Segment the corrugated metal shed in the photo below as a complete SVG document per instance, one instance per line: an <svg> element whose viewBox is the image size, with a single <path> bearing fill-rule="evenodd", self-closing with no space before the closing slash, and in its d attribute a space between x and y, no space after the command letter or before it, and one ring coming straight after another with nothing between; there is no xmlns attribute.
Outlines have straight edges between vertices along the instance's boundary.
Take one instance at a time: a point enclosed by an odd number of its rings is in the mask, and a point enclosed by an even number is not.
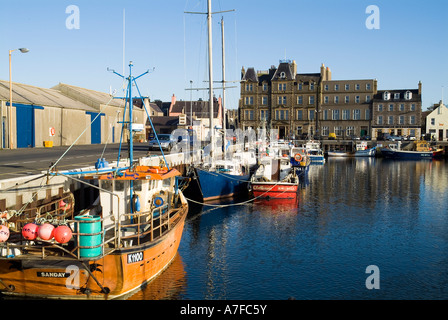
<svg viewBox="0 0 448 320"><path fill-rule="evenodd" d="M68 97L57 90L37 87L19 83L13 83L13 103L42 106L57 107L90 111L96 111L96 109L86 104ZM0 100L9 101L9 81L0 80Z"/></svg>

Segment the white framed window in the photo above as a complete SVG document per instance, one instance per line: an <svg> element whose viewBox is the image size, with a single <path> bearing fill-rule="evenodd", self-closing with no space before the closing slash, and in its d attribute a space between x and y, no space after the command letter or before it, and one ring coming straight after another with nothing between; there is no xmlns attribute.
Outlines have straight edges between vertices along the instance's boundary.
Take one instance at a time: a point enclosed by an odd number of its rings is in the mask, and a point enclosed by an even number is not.
<svg viewBox="0 0 448 320"><path fill-rule="evenodd" d="M399 109L399 111L404 111L405 109L405 108L404 104L400 104Z"/></svg>
<svg viewBox="0 0 448 320"><path fill-rule="evenodd" d="M366 103L370 103L371 99L371 96L370 95L366 95L365 101Z"/></svg>
<svg viewBox="0 0 448 320"><path fill-rule="evenodd" d="M254 120L254 111L252 110L245 110L245 120Z"/></svg>
<svg viewBox="0 0 448 320"><path fill-rule="evenodd" d="M335 84L334 86L334 90L337 91L339 91L339 84Z"/></svg>
<svg viewBox="0 0 448 320"><path fill-rule="evenodd" d="M381 116L377 116L377 124L381 125L382 123L383 125L383 116L379 115Z"/></svg>
<svg viewBox="0 0 448 320"><path fill-rule="evenodd" d="M263 96L262 99L262 105L267 105L268 103L268 97L267 96Z"/></svg>
<svg viewBox="0 0 448 320"><path fill-rule="evenodd" d="M388 107L389 112L393 112L394 110L394 105L393 104L389 104L389 109Z"/></svg>
<svg viewBox="0 0 448 320"><path fill-rule="evenodd" d="M268 89L268 84L267 83L263 83L262 88L263 91L267 91Z"/></svg>
<svg viewBox="0 0 448 320"><path fill-rule="evenodd" d="M312 91L315 89L315 83L314 82L310 82L309 86L309 90Z"/></svg>
<svg viewBox="0 0 448 320"><path fill-rule="evenodd" d="M394 116L388 116L388 123L389 125L393 125L394 123Z"/></svg>
<svg viewBox="0 0 448 320"><path fill-rule="evenodd" d="M400 98L400 93L394 93L394 98L395 100L399 100Z"/></svg>
<svg viewBox="0 0 448 320"><path fill-rule="evenodd" d="M410 111L415 111L416 109L416 105L415 104L411 104L410 109Z"/></svg>
<svg viewBox="0 0 448 320"><path fill-rule="evenodd" d="M297 110L297 120L303 120L303 111L301 110Z"/></svg>
<svg viewBox="0 0 448 320"><path fill-rule="evenodd" d="M332 120L339 120L340 118L340 111L336 109L337 110L333 110L332 113Z"/></svg>
<svg viewBox="0 0 448 320"><path fill-rule="evenodd" d="M408 91L406 91L405 96L406 101L407 100L411 100L412 98L412 92Z"/></svg>
<svg viewBox="0 0 448 320"><path fill-rule="evenodd" d="M366 90L370 90L369 91L371 90L371 85L372 84L368 83L366 85Z"/></svg>
<svg viewBox="0 0 448 320"><path fill-rule="evenodd" d="M315 110L309 110L309 120L314 120L315 118Z"/></svg>
<svg viewBox="0 0 448 320"><path fill-rule="evenodd" d="M315 101L315 97L313 96L309 96L309 104L312 105L313 105Z"/></svg>
<svg viewBox="0 0 448 320"><path fill-rule="evenodd" d="M320 129L322 130L322 135L324 136L328 136L329 134L329 128L328 126L324 126Z"/></svg>
<svg viewBox="0 0 448 320"><path fill-rule="evenodd" d="M337 104L339 103L339 96L335 96L334 99L334 103Z"/></svg>
<svg viewBox="0 0 448 320"><path fill-rule="evenodd" d="M350 120L350 110L343 110L342 113L342 120Z"/></svg>
<svg viewBox="0 0 448 320"><path fill-rule="evenodd" d="M302 96L298 96L297 99L297 103L298 105L302 105L303 103L303 97Z"/></svg>
<svg viewBox="0 0 448 320"><path fill-rule="evenodd" d="M261 120L264 121L262 120L267 121L268 119L268 110L260 110L260 120Z"/></svg>
<svg viewBox="0 0 448 320"><path fill-rule="evenodd" d="M327 84L325 85L324 86L324 91L329 91L329 85Z"/></svg>
<svg viewBox="0 0 448 320"><path fill-rule="evenodd" d="M329 120L329 110L324 110L323 113L323 120Z"/></svg>
<svg viewBox="0 0 448 320"><path fill-rule="evenodd" d="M328 104L329 102L329 98L330 97L326 96L324 98L324 104Z"/></svg>
<svg viewBox="0 0 448 320"><path fill-rule="evenodd" d="M378 106L378 112L382 112L383 110L383 106L384 105L380 104Z"/></svg>
<svg viewBox="0 0 448 320"><path fill-rule="evenodd" d="M303 88L303 84L304 83L300 82L298 84L298 89L300 92Z"/></svg>
<svg viewBox="0 0 448 320"><path fill-rule="evenodd" d="M346 129L346 135L349 136L354 135L355 133L354 127L352 126L347 126Z"/></svg>
<svg viewBox="0 0 448 320"><path fill-rule="evenodd" d="M359 91L360 89L360 84L356 84L355 86L355 90Z"/></svg>
<svg viewBox="0 0 448 320"><path fill-rule="evenodd" d="M345 96L345 99L344 100L346 104L350 103L350 97L349 96Z"/></svg>
<svg viewBox="0 0 448 320"><path fill-rule="evenodd" d="M349 84L345 84L345 89L346 91L350 90L350 85Z"/></svg>
<svg viewBox="0 0 448 320"><path fill-rule="evenodd" d="M410 116L410 120L409 124L413 125L416 124L416 117L414 116Z"/></svg>
<svg viewBox="0 0 448 320"><path fill-rule="evenodd" d="M356 96L355 99L355 103L360 103L360 96Z"/></svg>
<svg viewBox="0 0 448 320"><path fill-rule="evenodd" d="M254 101L254 98L252 97L245 97L245 105L253 105Z"/></svg>
<svg viewBox="0 0 448 320"><path fill-rule="evenodd" d="M402 125L404 124L404 116L400 115L402 116L399 116L399 124Z"/></svg>
<svg viewBox="0 0 448 320"><path fill-rule="evenodd" d="M246 91L251 92L253 91L253 84L246 84Z"/></svg>
<svg viewBox="0 0 448 320"><path fill-rule="evenodd" d="M286 83L279 83L278 86L278 90L281 91L285 91L286 89Z"/></svg>
<svg viewBox="0 0 448 320"><path fill-rule="evenodd" d="M361 116L361 111L360 109L356 109L354 110L353 111L353 120L360 120Z"/></svg>
<svg viewBox="0 0 448 320"><path fill-rule="evenodd" d="M334 131L337 136L341 136L343 134L343 130L341 126L336 126L335 128L334 126Z"/></svg>
<svg viewBox="0 0 448 320"><path fill-rule="evenodd" d="M365 120L371 120L370 117L371 119L370 113L370 109L366 109L365 112Z"/></svg>

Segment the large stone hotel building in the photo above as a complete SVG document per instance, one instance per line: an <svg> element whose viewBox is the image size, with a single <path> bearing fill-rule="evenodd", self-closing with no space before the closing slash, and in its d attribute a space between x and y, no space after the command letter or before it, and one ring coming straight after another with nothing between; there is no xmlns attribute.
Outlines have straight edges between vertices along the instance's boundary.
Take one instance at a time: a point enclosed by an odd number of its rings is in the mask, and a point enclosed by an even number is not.
<svg viewBox="0 0 448 320"><path fill-rule="evenodd" d="M383 133L420 136L421 118L421 82L418 89L378 91L376 79L349 80L332 80L331 70L322 64L319 73L297 73L297 65L295 61L281 60L278 67L272 66L268 71L257 71L253 68L242 68L241 80L241 97L239 103L240 129L254 128L278 129L279 138L303 139L319 136L326 138L331 133L342 139L346 138L370 136L374 139Z"/></svg>

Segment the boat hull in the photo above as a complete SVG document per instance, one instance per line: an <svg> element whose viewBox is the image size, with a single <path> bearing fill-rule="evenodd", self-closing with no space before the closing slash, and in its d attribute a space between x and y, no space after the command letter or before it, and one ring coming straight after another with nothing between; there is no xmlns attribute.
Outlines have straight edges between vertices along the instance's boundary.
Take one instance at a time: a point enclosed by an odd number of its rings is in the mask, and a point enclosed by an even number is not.
<svg viewBox="0 0 448 320"><path fill-rule="evenodd" d="M189 206L184 206L179 213L180 219L170 232L161 237L158 241L127 248L120 248L113 252L98 259L85 260L53 258L49 257L45 259L22 259L18 256L11 259L0 259L0 289L8 288L2 294L21 297L56 299L124 299L133 294L154 279L168 267L175 257L180 243Z"/></svg>
<svg viewBox="0 0 448 320"><path fill-rule="evenodd" d="M384 148L380 150L382 154L385 158L395 159L412 160L431 160L433 157L433 152L431 151L420 151L422 152L416 151L396 150L386 149L388 148Z"/></svg>
<svg viewBox="0 0 448 320"><path fill-rule="evenodd" d="M264 199L264 198L279 199L291 199L296 198L298 188L298 184L288 183L264 182L252 182L252 189L254 197Z"/></svg>
<svg viewBox="0 0 448 320"><path fill-rule="evenodd" d="M200 169L196 169L197 177L199 181L199 185L203 196L203 201L215 200L217 199L233 197L237 195L240 196L244 196L248 191L248 185L250 178L250 174L244 175L235 175L224 173L220 173L212 172Z"/></svg>

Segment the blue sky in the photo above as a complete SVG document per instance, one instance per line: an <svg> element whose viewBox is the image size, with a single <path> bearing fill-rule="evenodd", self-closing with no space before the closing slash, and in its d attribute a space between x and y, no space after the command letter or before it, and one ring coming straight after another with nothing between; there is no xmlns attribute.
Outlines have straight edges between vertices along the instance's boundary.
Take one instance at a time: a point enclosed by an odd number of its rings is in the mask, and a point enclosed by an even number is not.
<svg viewBox="0 0 448 320"><path fill-rule="evenodd" d="M446 12L448 8L448 2L437 0L420 1L398 0L307 0L212 0L213 11L236 10L229 13L213 15L214 80L221 80L221 47L220 20L224 15L226 47L226 77L228 81L240 79L241 67L253 67L257 70L266 70L284 58L297 61L299 73L319 72L322 63L331 68L333 79L378 79L378 89L398 89L417 88L419 80L423 85L423 110L442 98L442 86L448 98L448 47ZM207 0L141 0L127 1L73 0L11 1L1 0L0 25L2 32L0 39L0 79L9 80L8 50L23 47L31 49L27 54L13 52L13 81L41 87L51 87L60 82L106 92L111 88L121 91L122 80L106 70L109 66L121 74L123 70L123 11L125 11L125 62L133 61L135 75L150 69L154 71L138 80L140 91L154 100L169 101L174 93L180 99L208 99L207 91L186 91L192 79L194 88L207 86L207 32L206 15L185 15L184 11L206 12ZM380 29L370 30L364 25L368 16L366 9L370 4L379 7ZM65 12L69 4L79 7L79 29L66 29L66 19L71 15ZM226 90L227 108L237 108L239 88ZM221 91L216 89L215 94L220 95Z"/></svg>

